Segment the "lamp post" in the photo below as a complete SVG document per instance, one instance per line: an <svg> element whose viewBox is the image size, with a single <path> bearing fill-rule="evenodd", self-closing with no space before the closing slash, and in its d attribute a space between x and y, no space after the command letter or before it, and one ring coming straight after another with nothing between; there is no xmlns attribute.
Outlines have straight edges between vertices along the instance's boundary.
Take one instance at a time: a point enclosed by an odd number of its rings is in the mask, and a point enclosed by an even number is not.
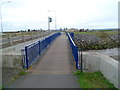
<svg viewBox="0 0 120 90"><path fill-rule="evenodd" d="M55 30L57 30L57 22L56 15L56 11L54 10L48 10L48 12L54 12L55 16Z"/></svg>
<svg viewBox="0 0 120 90"><path fill-rule="evenodd" d="M1 30L3 36L3 30L2 17L2 5L8 3L12 2L10 1L6 2L2 2L0 5L0 17L1 21L0 19L1 25Z"/></svg>

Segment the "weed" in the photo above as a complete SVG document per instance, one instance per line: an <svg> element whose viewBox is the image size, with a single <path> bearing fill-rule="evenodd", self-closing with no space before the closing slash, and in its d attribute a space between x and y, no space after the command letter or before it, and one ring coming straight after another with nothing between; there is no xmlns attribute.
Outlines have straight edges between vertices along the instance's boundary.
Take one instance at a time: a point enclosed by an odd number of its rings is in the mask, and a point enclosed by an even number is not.
<svg viewBox="0 0 120 90"><path fill-rule="evenodd" d="M22 75L26 75L28 73L24 71L20 71L18 75L21 76Z"/></svg>

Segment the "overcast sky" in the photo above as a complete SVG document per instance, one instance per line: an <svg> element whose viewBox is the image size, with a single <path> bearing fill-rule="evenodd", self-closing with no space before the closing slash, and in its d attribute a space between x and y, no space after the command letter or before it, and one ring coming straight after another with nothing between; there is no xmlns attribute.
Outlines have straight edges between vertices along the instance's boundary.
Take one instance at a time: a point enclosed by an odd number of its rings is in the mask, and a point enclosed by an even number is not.
<svg viewBox="0 0 120 90"><path fill-rule="evenodd" d="M70 28L79 28L77 29L84 28L94 29L107 28L117 28L118 26L118 1L120 0L10 0L10 1L13 1L9 3L5 3L0 6L2 6L1 11L2 9L2 19L4 31L12 30L10 31L18 30L35 29L39 29L41 28L46 30L48 27L48 16L52 17L53 18L53 22L51 22L51 28L54 29L55 27L55 10L56 12L56 16L57 26L58 30L60 27L63 28L65 27ZM9 1L9 0L3 0L0 2L5 2ZM48 10L53 10L49 12L48 11Z"/></svg>

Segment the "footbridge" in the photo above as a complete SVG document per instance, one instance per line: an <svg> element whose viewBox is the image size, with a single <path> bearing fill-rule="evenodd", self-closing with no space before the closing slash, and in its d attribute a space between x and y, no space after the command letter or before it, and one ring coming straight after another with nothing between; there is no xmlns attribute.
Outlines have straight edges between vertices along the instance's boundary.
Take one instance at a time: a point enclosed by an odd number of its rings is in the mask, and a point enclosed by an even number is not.
<svg viewBox="0 0 120 90"><path fill-rule="evenodd" d="M29 70L32 72L28 75L26 75L22 76L18 79L12 84L7 87L14 88L78 88L80 87L77 81L77 77L74 76L73 73L77 68L78 70L78 49L75 45L73 41L74 34L70 33L55 33L48 37L47 37L40 41L34 43L28 46L27 46L23 49L22 50L22 54L23 58L22 65L23 69Z"/></svg>

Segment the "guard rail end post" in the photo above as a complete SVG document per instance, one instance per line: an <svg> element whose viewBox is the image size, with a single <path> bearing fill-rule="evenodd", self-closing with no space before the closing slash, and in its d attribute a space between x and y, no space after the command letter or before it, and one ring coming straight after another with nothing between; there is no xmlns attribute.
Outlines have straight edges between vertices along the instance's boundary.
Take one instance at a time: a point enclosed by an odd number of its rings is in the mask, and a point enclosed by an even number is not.
<svg viewBox="0 0 120 90"><path fill-rule="evenodd" d="M27 47L26 45L25 49L26 61L26 67L24 68L28 68L28 60L27 51Z"/></svg>
<svg viewBox="0 0 120 90"><path fill-rule="evenodd" d="M22 61L22 68L25 68L25 61L24 56L25 58L24 53L24 49L21 49Z"/></svg>

